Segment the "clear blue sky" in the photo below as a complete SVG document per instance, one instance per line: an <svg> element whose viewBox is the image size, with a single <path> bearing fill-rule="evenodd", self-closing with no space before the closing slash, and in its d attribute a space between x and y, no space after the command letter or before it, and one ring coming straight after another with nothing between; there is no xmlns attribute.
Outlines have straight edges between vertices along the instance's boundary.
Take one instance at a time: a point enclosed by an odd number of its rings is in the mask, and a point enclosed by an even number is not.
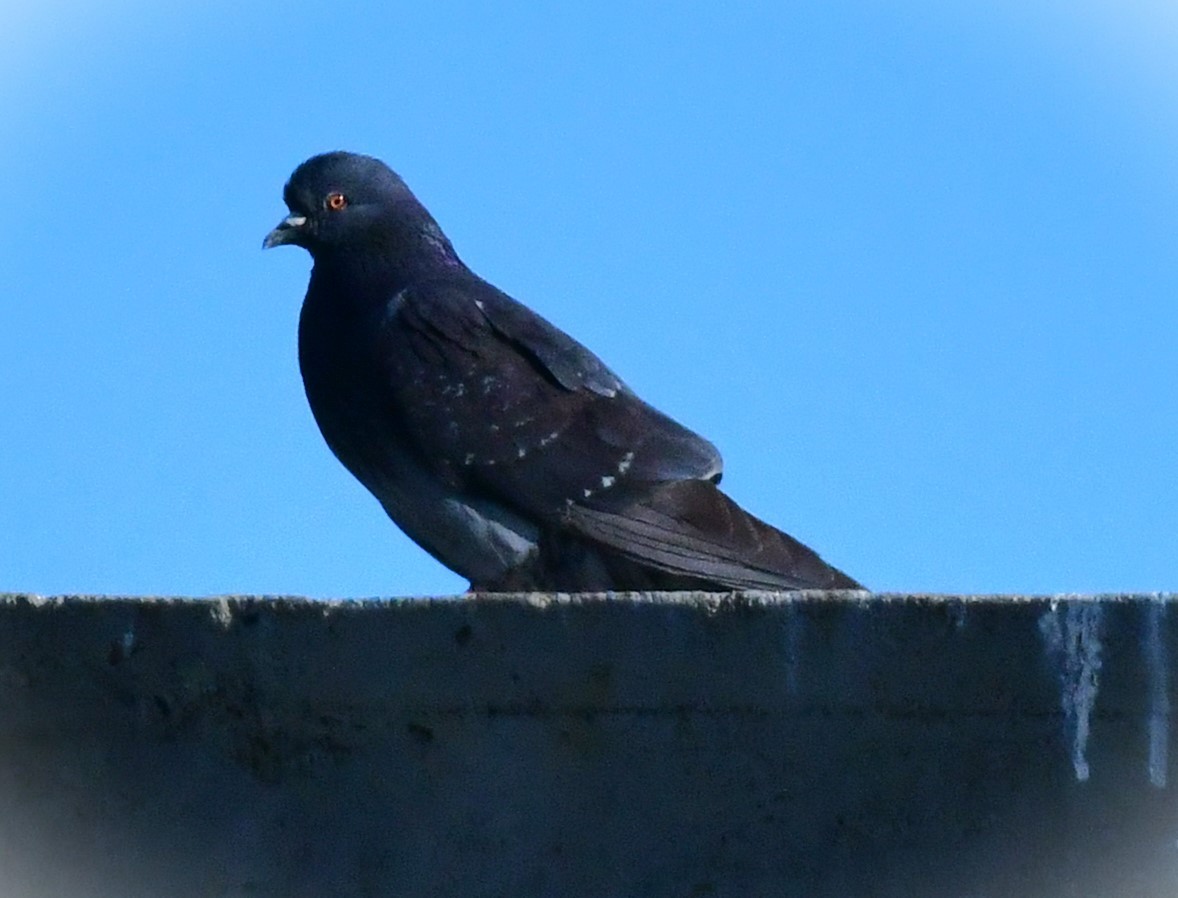
<svg viewBox="0 0 1178 898"><path fill-rule="evenodd" d="M257 3L48 2L0 8L0 170L7 185L0 223L0 588L50 593L395 595L456 593L466 585L410 543L326 450L305 404L295 356L295 324L311 261L301 250L260 251L261 238L282 216L281 187L293 167L313 152L343 148L381 156L408 180L473 268L586 343L647 399L717 443L726 458L726 489L741 502L877 590L1036 592L1178 589L1178 13L1165 2L865 2L694 4Z"/></svg>

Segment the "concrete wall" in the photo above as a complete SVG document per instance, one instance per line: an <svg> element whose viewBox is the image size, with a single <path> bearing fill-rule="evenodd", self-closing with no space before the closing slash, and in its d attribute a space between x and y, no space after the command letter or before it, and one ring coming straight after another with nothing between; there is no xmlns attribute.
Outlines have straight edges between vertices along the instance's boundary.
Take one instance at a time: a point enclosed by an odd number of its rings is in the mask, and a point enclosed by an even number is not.
<svg viewBox="0 0 1178 898"><path fill-rule="evenodd" d="M1165 598L1025 599L796 594L731 597L679 594L318 603L294 599L170 600L0 597L0 894L3 898L303 896L905 896L1173 896L1178 894L1178 773L1169 749L1178 625Z"/></svg>

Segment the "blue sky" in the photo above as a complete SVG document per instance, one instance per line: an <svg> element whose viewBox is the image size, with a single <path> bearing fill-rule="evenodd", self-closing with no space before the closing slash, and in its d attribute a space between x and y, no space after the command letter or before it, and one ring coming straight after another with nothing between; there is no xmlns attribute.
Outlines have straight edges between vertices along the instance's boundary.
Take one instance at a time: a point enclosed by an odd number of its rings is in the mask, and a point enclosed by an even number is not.
<svg viewBox="0 0 1178 898"><path fill-rule="evenodd" d="M466 585L411 544L325 449L305 404L295 356L295 324L311 260L299 250L260 251L261 238L282 216L281 187L294 165L315 152L344 148L381 156L407 179L473 268L589 345L651 402L711 439L724 452L728 493L877 590L960 592L1171 590L1178 588L1178 87L1178 16L1160 3L946 3L540 4L210 3L163 9L135 0L57 2L0 7L0 165L8 184L0 231L5 285L0 310L0 588L48 593L395 595L455 593Z"/></svg>

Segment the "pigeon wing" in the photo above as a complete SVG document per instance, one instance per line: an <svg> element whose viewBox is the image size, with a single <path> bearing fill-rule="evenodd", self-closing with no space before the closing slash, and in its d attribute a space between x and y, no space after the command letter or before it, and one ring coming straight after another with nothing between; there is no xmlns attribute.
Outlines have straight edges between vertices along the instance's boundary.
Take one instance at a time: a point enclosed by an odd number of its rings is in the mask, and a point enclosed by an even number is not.
<svg viewBox="0 0 1178 898"><path fill-rule="evenodd" d="M694 581L720 584L734 589L857 588L857 583L823 562L810 548L750 515L716 488L722 465L716 447L642 401L590 351L539 316L480 280L477 285L444 283L422 285L404 294L390 321L384 353L408 429L423 457L454 485L580 535L631 560Z"/></svg>
<svg viewBox="0 0 1178 898"><path fill-rule="evenodd" d="M607 491L622 481L645 482L690 479L719 479L722 463L715 446L642 401L590 351L539 316L481 280L428 282L403 291L390 306L379 350L398 413L424 461L455 485L477 491L550 522L561 516L568 505Z"/></svg>

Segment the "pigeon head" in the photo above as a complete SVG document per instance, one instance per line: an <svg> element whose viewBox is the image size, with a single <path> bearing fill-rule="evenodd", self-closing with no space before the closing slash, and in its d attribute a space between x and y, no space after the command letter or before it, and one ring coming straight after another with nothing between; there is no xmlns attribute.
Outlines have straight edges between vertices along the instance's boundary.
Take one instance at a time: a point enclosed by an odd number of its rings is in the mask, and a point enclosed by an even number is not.
<svg viewBox="0 0 1178 898"><path fill-rule="evenodd" d="M316 260L337 253L374 252L394 265L398 260L461 266L449 241L403 180L385 164L374 157L344 152L331 152L312 157L296 168L284 188L284 200L290 212L264 239L263 249L286 244L305 247Z"/></svg>

